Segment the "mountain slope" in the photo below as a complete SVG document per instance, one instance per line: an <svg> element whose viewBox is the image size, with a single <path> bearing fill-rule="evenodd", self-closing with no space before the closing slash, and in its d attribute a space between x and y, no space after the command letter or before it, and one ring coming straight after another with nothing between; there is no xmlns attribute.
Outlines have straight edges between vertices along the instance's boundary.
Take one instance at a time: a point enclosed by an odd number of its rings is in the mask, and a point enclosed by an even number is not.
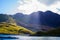
<svg viewBox="0 0 60 40"><path fill-rule="evenodd" d="M53 27L57 27L60 26L60 15L59 15L56 13L49 11L45 11L47 12L41 13L39 12L40 17L39 15L40 19L40 23L41 25L45 25Z"/></svg>
<svg viewBox="0 0 60 40"><path fill-rule="evenodd" d="M16 16L12 15L15 17L13 17L18 25L20 25L24 27L33 31L38 31L43 29L48 31L49 30L60 26L60 15L59 15L56 13L49 11L44 12L40 11L36 12L31 13L33 14L27 15L23 15L22 13L22 16L20 12L19 15L17 14L14 15L18 15ZM46 29L49 28L51 29ZM16 17L18 16L18 18ZM16 20L16 18L17 18L17 19ZM20 22L20 20L21 20L21 21Z"/></svg>
<svg viewBox="0 0 60 40"><path fill-rule="evenodd" d="M28 34L26 33L31 34L35 33L33 32L32 31L25 28L21 26L18 26L13 18L9 15L4 14L0 14L1 15L0 18L0 33L5 34Z"/></svg>

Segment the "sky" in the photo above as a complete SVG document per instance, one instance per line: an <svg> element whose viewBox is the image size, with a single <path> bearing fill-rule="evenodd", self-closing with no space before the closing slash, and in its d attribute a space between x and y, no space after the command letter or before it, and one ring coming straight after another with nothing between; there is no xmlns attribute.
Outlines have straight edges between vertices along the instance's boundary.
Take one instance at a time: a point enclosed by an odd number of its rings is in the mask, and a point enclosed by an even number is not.
<svg viewBox="0 0 60 40"><path fill-rule="evenodd" d="M43 11L44 12L48 10L52 11L56 13L60 14L60 0L44 0L46 1L42 0L0 0L0 13L7 14L16 14L18 12L25 14L29 14L28 15L32 13L32 12Z"/></svg>
<svg viewBox="0 0 60 40"><path fill-rule="evenodd" d="M14 14L18 11L16 11L18 6L18 4L17 0L0 0L0 13L7 14Z"/></svg>

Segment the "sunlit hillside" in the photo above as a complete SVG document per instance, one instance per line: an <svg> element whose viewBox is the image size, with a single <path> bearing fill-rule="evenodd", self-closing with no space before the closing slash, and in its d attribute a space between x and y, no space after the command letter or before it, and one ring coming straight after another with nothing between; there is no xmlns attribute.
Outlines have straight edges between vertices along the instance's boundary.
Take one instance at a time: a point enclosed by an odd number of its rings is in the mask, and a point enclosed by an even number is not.
<svg viewBox="0 0 60 40"><path fill-rule="evenodd" d="M33 32L27 29L20 26L18 26L15 24L10 23L12 24L4 22L3 22L1 23L0 24L0 33L3 34L33 34Z"/></svg>

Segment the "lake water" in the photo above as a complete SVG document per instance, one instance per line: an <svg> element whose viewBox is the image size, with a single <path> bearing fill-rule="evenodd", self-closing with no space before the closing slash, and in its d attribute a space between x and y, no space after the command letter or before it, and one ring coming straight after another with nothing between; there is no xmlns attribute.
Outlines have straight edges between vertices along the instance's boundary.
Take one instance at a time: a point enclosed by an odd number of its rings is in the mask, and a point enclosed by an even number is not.
<svg viewBox="0 0 60 40"><path fill-rule="evenodd" d="M0 40L60 40L60 37L37 37L27 36L15 35L6 35L0 34Z"/></svg>

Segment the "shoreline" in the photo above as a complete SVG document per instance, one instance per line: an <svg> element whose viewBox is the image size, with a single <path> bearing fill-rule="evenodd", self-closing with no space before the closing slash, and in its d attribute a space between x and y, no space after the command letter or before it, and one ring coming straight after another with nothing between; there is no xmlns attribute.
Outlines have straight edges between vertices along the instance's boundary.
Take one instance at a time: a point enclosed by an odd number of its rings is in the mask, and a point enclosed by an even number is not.
<svg viewBox="0 0 60 40"><path fill-rule="evenodd" d="M0 35L21 35L19 34L8 34L0 33Z"/></svg>
<svg viewBox="0 0 60 40"><path fill-rule="evenodd" d="M16 37L0 37L0 39L19 39Z"/></svg>

